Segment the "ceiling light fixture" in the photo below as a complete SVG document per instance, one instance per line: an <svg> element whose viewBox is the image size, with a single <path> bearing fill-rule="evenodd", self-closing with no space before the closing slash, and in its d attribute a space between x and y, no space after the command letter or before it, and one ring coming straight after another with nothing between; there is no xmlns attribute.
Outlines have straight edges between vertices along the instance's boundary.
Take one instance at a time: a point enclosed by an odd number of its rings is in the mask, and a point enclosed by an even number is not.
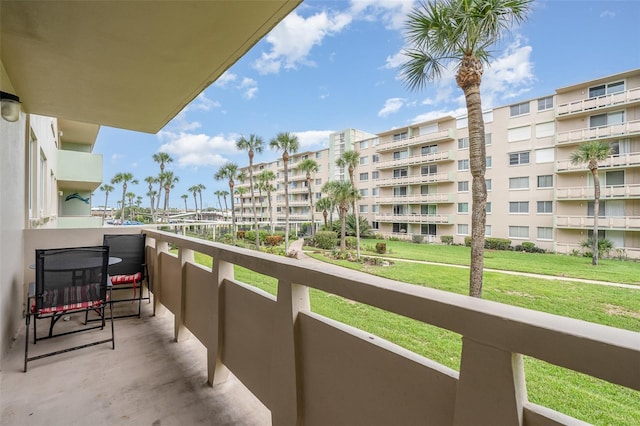
<svg viewBox="0 0 640 426"><path fill-rule="evenodd" d="M18 96L2 91L0 91L0 106L2 118L9 122L14 122L19 119L20 111L20 100Z"/></svg>

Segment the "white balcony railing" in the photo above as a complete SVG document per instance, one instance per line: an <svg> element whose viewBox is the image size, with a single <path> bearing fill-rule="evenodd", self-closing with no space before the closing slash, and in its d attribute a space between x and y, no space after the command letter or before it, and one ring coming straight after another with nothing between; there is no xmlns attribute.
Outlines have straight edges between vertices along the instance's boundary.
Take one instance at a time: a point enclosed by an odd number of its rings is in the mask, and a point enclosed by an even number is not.
<svg viewBox="0 0 640 426"><path fill-rule="evenodd" d="M453 174L450 172L442 172L426 175L416 175L379 179L377 182L378 186L391 186L413 184L423 184L453 181Z"/></svg>
<svg viewBox="0 0 640 426"><path fill-rule="evenodd" d="M454 129L445 129L439 131L395 141L390 141L378 144L377 152L382 152L404 148L420 144L441 141L454 140Z"/></svg>
<svg viewBox="0 0 640 426"><path fill-rule="evenodd" d="M376 163L376 169L385 169L406 166L448 161L453 161L455 158L455 152L450 150L448 151L438 152L422 155L416 155L405 158L382 161Z"/></svg>
<svg viewBox="0 0 640 426"><path fill-rule="evenodd" d="M155 312L173 312L176 345L192 334L207 348L208 384L223 383L229 370L270 410L273 424L364 424L368 425L415 424L503 425L508 424L578 424L576 420L554 410L528 402L523 355L640 391L640 358L639 333L381 278L333 265L287 258L149 229L146 233ZM308 289L325 292L459 334L463 340L460 373L376 336L312 312ZM34 275L28 268L35 247L100 244L104 230L30 230L25 233L25 281ZM270 277L278 283L276 296L239 281L234 275L234 265ZM195 252L213 257L213 267L204 267L194 262ZM177 256L169 252L170 247L177 249Z"/></svg>
<svg viewBox="0 0 640 426"><path fill-rule="evenodd" d="M406 204L439 203L453 203L455 196L451 193L437 193L435 194L418 194L399 196L384 197L380 196L374 199L377 204Z"/></svg>
<svg viewBox="0 0 640 426"><path fill-rule="evenodd" d="M600 109L612 106L619 107L635 103L640 101L640 88L634 88L625 91L602 96L594 98L584 99L563 104L558 104L556 111L556 116L559 118L587 112L587 113L591 113L596 109Z"/></svg>
<svg viewBox="0 0 640 426"><path fill-rule="evenodd" d="M608 229L613 230L640 230L640 216L621 216L617 217L600 217L598 220L598 225L599 229L604 230ZM593 228L594 218L589 216L576 216L565 215L561 216L556 216L556 227L561 228L566 228L589 229Z"/></svg>
<svg viewBox="0 0 640 426"><path fill-rule="evenodd" d="M601 186L601 192L600 197L604 199L613 198L618 198L622 199L627 198L640 198L640 184L635 184L631 185L609 186ZM561 200L570 200L593 199L594 193L594 187L568 187L564 188L556 188L556 199Z"/></svg>
<svg viewBox="0 0 640 426"><path fill-rule="evenodd" d="M640 152L636 152L632 153L629 153L609 156L608 158L598 163L598 168L623 167L635 166L640 167ZM574 164L569 160L558 160L556 163L556 172L586 171L585 164Z"/></svg>
<svg viewBox="0 0 640 426"><path fill-rule="evenodd" d="M412 223L447 224L452 223L451 219L451 215L433 214L403 214L381 213L375 215L375 220L379 222L393 222Z"/></svg>
<svg viewBox="0 0 640 426"><path fill-rule="evenodd" d="M589 128L585 128L562 132L557 133L556 142L559 145L577 143L590 140L601 139L615 139L640 135L640 120L636 120L606 126Z"/></svg>

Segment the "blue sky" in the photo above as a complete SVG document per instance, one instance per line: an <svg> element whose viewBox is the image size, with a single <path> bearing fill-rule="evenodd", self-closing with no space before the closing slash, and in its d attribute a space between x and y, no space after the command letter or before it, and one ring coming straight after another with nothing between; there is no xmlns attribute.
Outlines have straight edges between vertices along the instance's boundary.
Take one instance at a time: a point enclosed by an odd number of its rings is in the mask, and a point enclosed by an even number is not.
<svg viewBox="0 0 640 426"><path fill-rule="evenodd" d="M180 178L170 196L170 207L185 207L180 195L189 194L188 207L193 209L193 198L186 189L195 184L204 184L203 207L218 207L213 191L228 188L225 184L214 180L212 175L227 161L248 165L247 154L235 150L235 141L242 135L256 134L264 139L266 145L280 131L290 131L298 136L303 151L327 148L329 133L349 128L375 133L448 114L463 115L465 111L463 93L456 87L453 71L420 92L409 91L398 77L404 44L403 28L406 15L415 3L409 0L364 0L346 1L306 0L156 135L101 127L93 152L103 154L105 184L118 172L131 172L142 184L129 186L128 190L144 197L143 206L149 204L144 177L159 174L159 165L152 160L152 154L161 151L169 153L175 161L167 166ZM483 109L552 94L558 88L640 67L640 0L610 1L548 0L534 2L527 21L517 28L496 48L489 67L485 71L481 88ZM267 148L255 161L273 161L279 154ZM104 193L96 189L93 206L104 204ZM114 206L119 197L109 196L110 204Z"/></svg>

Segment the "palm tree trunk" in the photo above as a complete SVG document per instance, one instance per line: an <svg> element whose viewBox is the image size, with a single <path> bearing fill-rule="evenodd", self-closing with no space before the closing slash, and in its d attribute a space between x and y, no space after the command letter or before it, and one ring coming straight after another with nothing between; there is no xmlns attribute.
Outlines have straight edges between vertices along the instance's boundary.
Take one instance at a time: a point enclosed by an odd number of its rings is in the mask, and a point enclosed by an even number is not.
<svg viewBox="0 0 640 426"><path fill-rule="evenodd" d="M340 249L342 253L346 250L346 218L348 210L348 208L340 208L341 230L341 238Z"/></svg>
<svg viewBox="0 0 640 426"><path fill-rule="evenodd" d="M272 204L271 191L267 191L268 203L269 213L270 227L270 231L271 235L273 235L275 230L274 229L274 222L273 217Z"/></svg>
<svg viewBox="0 0 640 426"><path fill-rule="evenodd" d="M288 187L288 159L285 160L285 156L283 153L284 173L284 178L285 200L285 256L288 252L289 242L289 210Z"/></svg>
<svg viewBox="0 0 640 426"><path fill-rule="evenodd" d="M256 209L256 205L254 193L253 176L253 161L250 156L251 161L250 162L249 174L251 199L253 212L254 226L256 235L255 240L256 247L259 251L260 247L259 228L258 223L258 219Z"/></svg>
<svg viewBox="0 0 640 426"><path fill-rule="evenodd" d="M108 192L106 192L105 203L105 205L103 211L103 219L102 224L104 225L106 217L106 212L108 201Z"/></svg>
<svg viewBox="0 0 640 426"><path fill-rule="evenodd" d="M125 183L123 185L123 191L121 207L122 207L121 213L120 218L121 216L121 222L123 223L125 220L124 216L125 208L125 195L127 186L125 181Z"/></svg>
<svg viewBox="0 0 640 426"><path fill-rule="evenodd" d="M592 265L598 265L599 250L599 239L598 235L599 229L599 209L600 189L600 185L597 168L593 168L592 171L594 183L594 219L593 232Z"/></svg>
<svg viewBox="0 0 640 426"><path fill-rule="evenodd" d="M231 223L232 235L232 243L235 247L236 243L236 224L235 215L234 202L233 191L234 185L232 181L231 180L229 184L231 197L230 196L231 207L231 211L232 219ZM226 205L226 195L225 197L225 207Z"/></svg>
<svg viewBox="0 0 640 426"><path fill-rule="evenodd" d="M315 225L314 210L312 194L311 181L310 175L307 179L308 185L309 199L310 205L311 225L310 223L311 229L311 237L314 238L315 236Z"/></svg>

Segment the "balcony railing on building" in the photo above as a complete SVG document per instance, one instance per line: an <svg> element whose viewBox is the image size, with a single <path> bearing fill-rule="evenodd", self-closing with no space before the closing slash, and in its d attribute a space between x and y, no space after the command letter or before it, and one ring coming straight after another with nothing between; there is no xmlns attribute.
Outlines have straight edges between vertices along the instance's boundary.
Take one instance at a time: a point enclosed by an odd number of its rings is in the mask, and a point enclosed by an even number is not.
<svg viewBox="0 0 640 426"><path fill-rule="evenodd" d="M624 167L640 167L640 152L634 152L632 153L618 154L610 156L605 160L598 162L598 167L601 168ZM572 172L579 171L584 172L586 169L584 164L574 164L569 160L558 160L556 163L556 170L558 173L565 172Z"/></svg>
<svg viewBox="0 0 640 426"><path fill-rule="evenodd" d="M446 129L435 132L393 141L381 142L377 148L377 152L382 152L414 146L419 144L450 140L451 141L455 140L454 129Z"/></svg>
<svg viewBox="0 0 640 426"><path fill-rule="evenodd" d="M435 194L416 194L408 195L382 196L375 198L375 202L378 204L412 204L435 203L453 203L455 200L455 195L452 193L437 193Z"/></svg>
<svg viewBox="0 0 640 426"><path fill-rule="evenodd" d="M610 140L640 135L640 120L636 120L604 126L578 129L569 131L558 132L556 136L556 144L563 145L575 144L591 140Z"/></svg>
<svg viewBox="0 0 640 426"><path fill-rule="evenodd" d="M423 175L401 176L390 178L379 179L377 182L380 187L401 185L414 184L423 184L443 182L454 182L454 177L452 172L441 172L438 173Z"/></svg>
<svg viewBox="0 0 640 426"><path fill-rule="evenodd" d="M559 120L564 118L571 117L571 118L582 115L593 114L594 110L603 111L609 108L617 108L630 106L636 104L640 104L640 88L633 88L628 90L588 99L584 99L558 105L556 111L556 116Z"/></svg>
<svg viewBox="0 0 640 426"><path fill-rule="evenodd" d="M390 222L413 223L448 224L452 223L452 219L451 215L441 214L431 214L409 213L405 214L383 213L379 213L375 215L375 220L379 222Z"/></svg>
<svg viewBox="0 0 640 426"><path fill-rule="evenodd" d="M455 161L455 152L451 150L426 154L410 156L411 157L382 161L376 163L376 169L386 169L404 166L417 165L431 163L451 161Z"/></svg>
<svg viewBox="0 0 640 426"><path fill-rule="evenodd" d="M640 184L627 184L629 185L605 186L601 186L600 199L606 199L610 198L623 199L640 198ZM582 186L580 187L574 187L556 188L556 199L561 200L592 200L594 195L594 188Z"/></svg>
<svg viewBox="0 0 640 426"><path fill-rule="evenodd" d="M600 230L640 230L640 216L618 216L614 217L598 217L598 226ZM564 215L560 215L555 218L555 224L557 228L593 229L594 220L593 216Z"/></svg>

